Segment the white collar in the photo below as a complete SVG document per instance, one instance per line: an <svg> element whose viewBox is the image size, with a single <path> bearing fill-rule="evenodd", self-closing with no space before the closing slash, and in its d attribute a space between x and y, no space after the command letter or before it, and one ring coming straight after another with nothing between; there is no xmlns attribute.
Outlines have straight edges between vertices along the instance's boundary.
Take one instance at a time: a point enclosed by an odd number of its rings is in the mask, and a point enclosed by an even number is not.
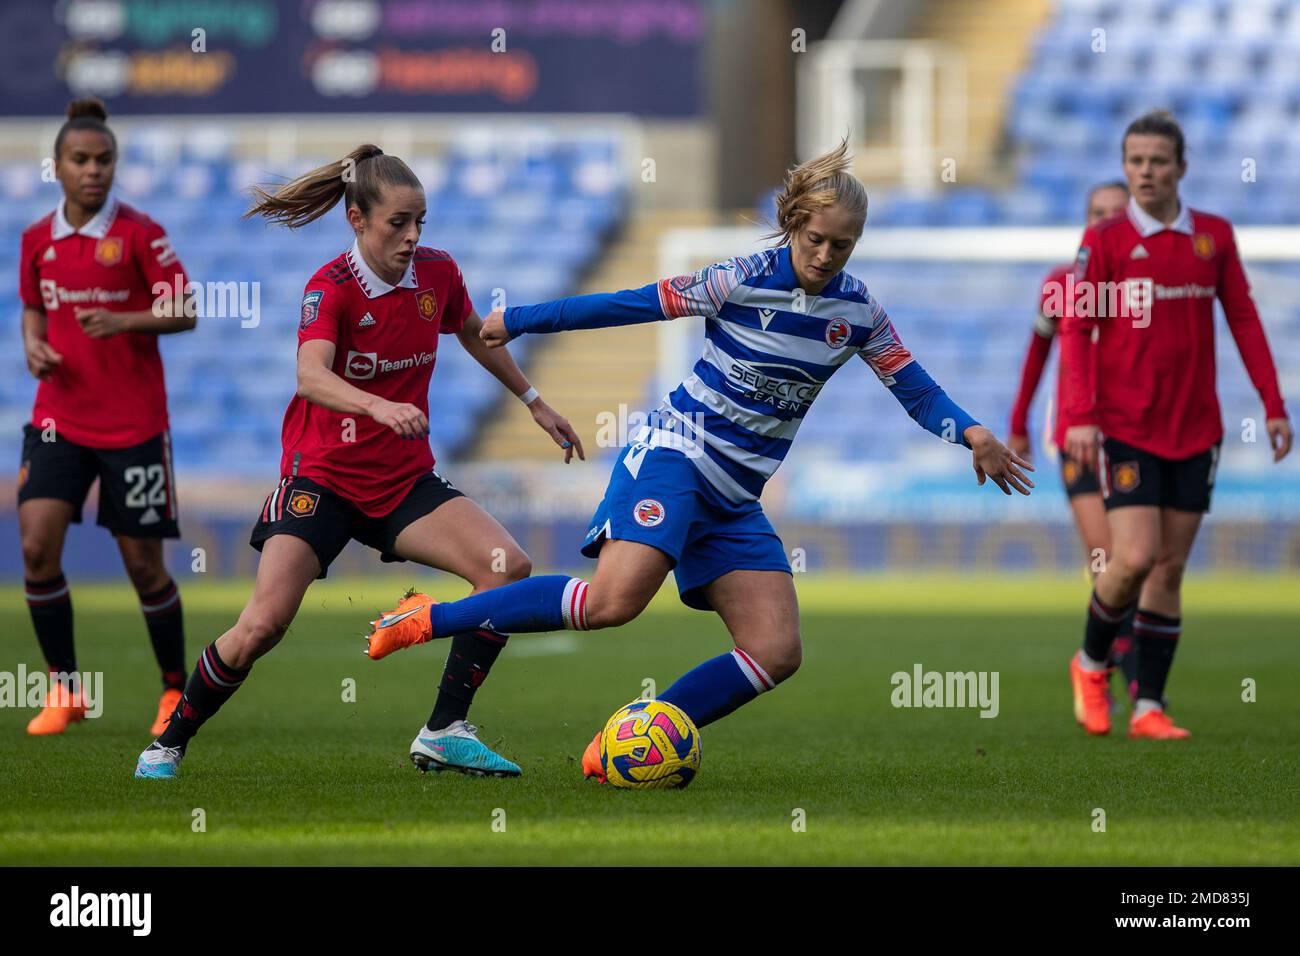
<svg viewBox="0 0 1300 956"><path fill-rule="evenodd" d="M106 236L118 213L119 203L115 197L110 196L98 212L86 223L78 229L71 226L65 215L66 198L62 200L56 210L51 227L51 236L53 240L60 240L75 234L80 234L102 240Z"/></svg>
<svg viewBox="0 0 1300 956"><path fill-rule="evenodd" d="M1194 229L1190 207L1180 201L1180 207L1178 215L1172 223L1166 224L1156 219L1140 207L1135 197L1131 197L1127 209L1128 216L1142 238L1148 238L1166 229L1192 236Z"/></svg>
<svg viewBox="0 0 1300 956"><path fill-rule="evenodd" d="M361 288L368 298L376 298L391 291L399 286L412 289L417 288L417 283L413 257L397 287L384 281L371 270L360 251L357 242L354 238L354 244L345 254L348 263Z"/></svg>

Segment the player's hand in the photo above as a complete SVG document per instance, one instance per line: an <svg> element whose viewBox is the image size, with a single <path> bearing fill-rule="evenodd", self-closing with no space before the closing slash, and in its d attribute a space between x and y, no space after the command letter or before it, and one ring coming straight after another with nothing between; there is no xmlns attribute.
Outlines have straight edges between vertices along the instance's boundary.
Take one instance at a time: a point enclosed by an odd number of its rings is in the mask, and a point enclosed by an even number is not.
<svg viewBox="0 0 1300 956"><path fill-rule="evenodd" d="M1293 442L1293 430L1288 418L1275 418L1266 420L1266 429L1273 452L1273 461L1280 462L1290 452Z"/></svg>
<svg viewBox="0 0 1300 956"><path fill-rule="evenodd" d="M63 357L44 339L31 338L25 341L25 354L27 366L31 374L38 379L44 379L50 374L61 364Z"/></svg>
<svg viewBox="0 0 1300 956"><path fill-rule="evenodd" d="M483 321L479 334L480 340L490 348L496 348L504 346L511 338L506 329L504 317L504 309L497 308L493 310Z"/></svg>
<svg viewBox="0 0 1300 956"><path fill-rule="evenodd" d="M1081 464L1084 468L1095 472L1097 468L1097 452L1101 444L1100 428L1095 425L1080 425L1067 428L1063 450L1068 457Z"/></svg>
<svg viewBox="0 0 1300 956"><path fill-rule="evenodd" d="M547 405L541 398L537 398L528 406L534 420L565 452L564 460L566 464L570 462L576 449L579 460L585 460L585 454L579 437L568 421Z"/></svg>
<svg viewBox="0 0 1300 956"><path fill-rule="evenodd" d="M1006 445L1010 450L1025 461L1031 461L1031 445L1029 437L1025 435L1012 434L1008 436Z"/></svg>
<svg viewBox="0 0 1300 956"><path fill-rule="evenodd" d="M983 485L988 477L1006 494L1010 496L1012 487L1022 495L1029 495L1034 483L1021 469L1034 470L1033 465L999 442L990 430L981 426L974 426L967 429L964 436L972 447L972 465L977 477L978 484Z"/></svg>
<svg viewBox="0 0 1300 956"><path fill-rule="evenodd" d="M103 339L112 337L126 330L126 322L120 313L115 313L101 307L90 309L77 309L74 316L84 332L92 339Z"/></svg>
<svg viewBox="0 0 1300 956"><path fill-rule="evenodd" d="M412 404L389 402L385 401L373 411L371 417L380 424L389 427L402 439L425 439L429 433L429 426L427 418L421 410Z"/></svg>

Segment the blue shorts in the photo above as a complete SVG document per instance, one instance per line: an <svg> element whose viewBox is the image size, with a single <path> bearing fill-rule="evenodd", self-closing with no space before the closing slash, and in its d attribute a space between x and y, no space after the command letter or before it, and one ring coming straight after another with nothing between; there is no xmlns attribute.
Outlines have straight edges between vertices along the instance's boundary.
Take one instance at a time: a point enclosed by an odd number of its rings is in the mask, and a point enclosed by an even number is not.
<svg viewBox="0 0 1300 956"><path fill-rule="evenodd" d="M649 545L667 554L674 562L674 572L682 602L693 609L713 610L703 593L703 588L721 576L735 570L771 570L792 573L784 547L757 501L735 503L719 494L679 449L630 444L619 454L604 498L594 514L581 551L586 557L597 558L604 540L629 540Z"/></svg>

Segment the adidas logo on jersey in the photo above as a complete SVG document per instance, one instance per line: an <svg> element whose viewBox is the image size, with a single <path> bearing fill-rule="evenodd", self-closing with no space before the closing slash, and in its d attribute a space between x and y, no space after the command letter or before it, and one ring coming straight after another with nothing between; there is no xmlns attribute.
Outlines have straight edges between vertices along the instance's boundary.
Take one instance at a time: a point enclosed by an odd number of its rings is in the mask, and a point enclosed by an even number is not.
<svg viewBox="0 0 1300 956"><path fill-rule="evenodd" d="M1130 259L1143 259L1148 258L1149 254L1143 245L1140 243L1134 247L1130 254Z"/></svg>
<svg viewBox="0 0 1300 956"><path fill-rule="evenodd" d="M363 318L358 322L358 328L374 326L377 324L376 321L370 313L367 311Z"/></svg>
<svg viewBox="0 0 1300 956"><path fill-rule="evenodd" d="M43 257L43 261L52 261L56 258L56 254L54 246L49 246L46 251Z"/></svg>

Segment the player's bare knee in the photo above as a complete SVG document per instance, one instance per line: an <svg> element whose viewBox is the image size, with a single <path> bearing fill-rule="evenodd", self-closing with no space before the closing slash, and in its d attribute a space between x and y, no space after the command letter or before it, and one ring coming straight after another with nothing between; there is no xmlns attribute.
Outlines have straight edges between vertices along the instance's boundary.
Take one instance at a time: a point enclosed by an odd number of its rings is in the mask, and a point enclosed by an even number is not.
<svg viewBox="0 0 1300 956"><path fill-rule="evenodd" d="M31 580L42 581L57 577L60 573L60 554L38 535L27 534L22 537L21 544L25 575Z"/></svg>
<svg viewBox="0 0 1300 956"><path fill-rule="evenodd" d="M1127 549L1116 554L1110 566L1106 569L1106 573L1112 575L1119 581L1130 586L1139 585L1149 575L1156 563L1154 551L1140 547Z"/></svg>
<svg viewBox="0 0 1300 956"><path fill-rule="evenodd" d="M268 652L282 639L288 628L288 623L279 621L274 615L259 610L250 612L246 610L239 620L239 629L240 646L246 658L250 661Z"/></svg>
<svg viewBox="0 0 1300 956"><path fill-rule="evenodd" d="M507 555L503 574L508 584L525 579L531 576L533 569L530 557L521 549L515 549L513 553Z"/></svg>
<svg viewBox="0 0 1300 956"><path fill-rule="evenodd" d="M797 632L787 637L771 642L756 653L751 654L772 680L777 685L792 676L802 664L802 644Z"/></svg>
<svg viewBox="0 0 1300 956"><path fill-rule="evenodd" d="M169 578L166 569L159 561L137 558L132 558L124 560L124 566L128 576L137 592L143 594L151 594L165 587Z"/></svg>
<svg viewBox="0 0 1300 956"><path fill-rule="evenodd" d="M793 675L800 667L802 663L802 643L797 633L790 642L785 646L783 654L781 668L783 676L772 675L775 681L779 682Z"/></svg>
<svg viewBox="0 0 1300 956"><path fill-rule="evenodd" d="M512 543L509 547L499 546L493 547L488 562L478 569L472 569L464 576L472 586L475 594L522 580L530 576L532 572L531 558L521 549Z"/></svg>
<svg viewBox="0 0 1300 956"><path fill-rule="evenodd" d="M1180 590L1185 568L1185 562L1173 560L1163 560L1156 563L1151 572L1149 579L1153 585L1167 592L1176 593Z"/></svg>

